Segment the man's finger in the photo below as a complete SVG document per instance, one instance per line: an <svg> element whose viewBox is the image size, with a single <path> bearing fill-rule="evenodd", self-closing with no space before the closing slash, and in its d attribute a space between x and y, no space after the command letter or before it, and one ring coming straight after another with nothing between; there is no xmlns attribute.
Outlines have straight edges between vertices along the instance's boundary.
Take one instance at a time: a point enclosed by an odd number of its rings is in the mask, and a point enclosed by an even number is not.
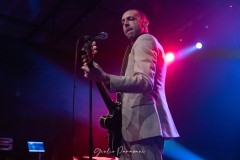
<svg viewBox="0 0 240 160"><path fill-rule="evenodd" d="M96 50L97 48L97 46L92 46L92 50Z"/></svg>
<svg viewBox="0 0 240 160"><path fill-rule="evenodd" d="M85 71L84 77L86 77L87 79L88 75Z"/></svg>
<svg viewBox="0 0 240 160"><path fill-rule="evenodd" d="M96 54L97 52L97 50L93 50L92 53L92 54Z"/></svg>
<svg viewBox="0 0 240 160"><path fill-rule="evenodd" d="M92 46L95 46L96 44L96 42L94 40L92 43Z"/></svg>
<svg viewBox="0 0 240 160"><path fill-rule="evenodd" d="M85 71L85 73L89 72L89 68L86 66L82 66L81 69Z"/></svg>

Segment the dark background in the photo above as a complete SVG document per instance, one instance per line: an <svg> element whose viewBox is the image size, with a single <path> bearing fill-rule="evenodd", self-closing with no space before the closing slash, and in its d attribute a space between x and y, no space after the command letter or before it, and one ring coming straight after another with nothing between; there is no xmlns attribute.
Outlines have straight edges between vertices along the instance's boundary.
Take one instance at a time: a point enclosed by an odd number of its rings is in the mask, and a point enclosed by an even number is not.
<svg viewBox="0 0 240 160"><path fill-rule="evenodd" d="M177 59L168 66L166 82L166 92L170 110L181 137L165 143L164 160L196 160L200 159L213 160L240 160L240 122L239 118L240 110L240 2L236 0L180 0L123 0L119 1L113 0L11 0L0 2L0 137L13 137L13 150L9 152L0 151L0 160L7 156L22 160L33 160L38 158L36 153L28 153L27 141L44 141L46 151L41 159L50 160L55 154L55 159L64 160L71 159L72 154L79 158L88 154L89 104L89 81L83 77L83 73L80 69L81 65L80 54L78 58L75 103L73 108L74 60L76 42L79 36L98 33L103 31L108 33L108 40L97 40L98 52L95 59L107 73L119 75L123 56L128 42L122 31L121 22L121 15L128 9L136 8L146 13L150 21L149 31L157 38L164 48L166 52L171 51L175 53ZM103 138L107 131L99 126L99 116L107 114L107 110L95 85L93 85L93 127L94 149L99 148L107 151L107 139ZM185 51L198 42L202 42L204 47L200 50ZM79 48L83 45L85 41L79 41ZM115 94L109 95L115 100ZM109 156L104 153L99 156Z"/></svg>

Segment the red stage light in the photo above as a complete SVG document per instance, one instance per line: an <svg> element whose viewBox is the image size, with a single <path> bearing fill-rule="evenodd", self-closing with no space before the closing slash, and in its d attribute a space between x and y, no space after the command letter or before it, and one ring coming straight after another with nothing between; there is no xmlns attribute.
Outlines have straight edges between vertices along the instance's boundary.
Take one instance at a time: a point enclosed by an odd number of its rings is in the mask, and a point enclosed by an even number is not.
<svg viewBox="0 0 240 160"><path fill-rule="evenodd" d="M165 57L167 61L168 62L172 62L174 59L174 54L172 52L168 52Z"/></svg>

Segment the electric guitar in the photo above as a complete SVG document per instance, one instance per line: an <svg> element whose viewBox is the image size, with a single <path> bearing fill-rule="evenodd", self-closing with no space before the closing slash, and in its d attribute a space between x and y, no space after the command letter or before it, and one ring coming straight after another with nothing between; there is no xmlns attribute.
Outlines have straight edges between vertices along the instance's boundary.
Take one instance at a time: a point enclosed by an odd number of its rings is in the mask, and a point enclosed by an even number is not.
<svg viewBox="0 0 240 160"><path fill-rule="evenodd" d="M118 157L118 150L120 149L122 136L121 130L122 122L121 103L121 96L119 92L117 95L117 101L115 102L111 99L103 84L99 82L95 82L103 99L108 110L108 114L105 116L101 116L100 119L100 124L102 128L107 129L107 134L104 138L108 138L108 145L110 152L114 157ZM93 56L91 52L91 41L88 41L83 47L81 51L83 59L87 59L88 64L89 68L93 66Z"/></svg>

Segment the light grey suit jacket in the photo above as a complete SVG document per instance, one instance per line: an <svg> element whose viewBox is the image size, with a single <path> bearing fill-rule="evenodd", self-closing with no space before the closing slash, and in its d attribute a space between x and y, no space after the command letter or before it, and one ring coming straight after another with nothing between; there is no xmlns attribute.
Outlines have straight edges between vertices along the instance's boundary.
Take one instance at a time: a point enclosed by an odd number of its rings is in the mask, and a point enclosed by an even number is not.
<svg viewBox="0 0 240 160"><path fill-rule="evenodd" d="M164 88L166 72L166 65L164 56L164 52L162 47L156 39L156 38L149 34L140 35L133 45L130 53L126 70L125 76L120 76L110 75L110 85L109 92L123 92L122 109L122 134L124 139L129 142L135 141L151 137L160 136L160 135L166 139L176 137L180 137L177 131L170 112L168 106L165 95L165 90Z"/></svg>

